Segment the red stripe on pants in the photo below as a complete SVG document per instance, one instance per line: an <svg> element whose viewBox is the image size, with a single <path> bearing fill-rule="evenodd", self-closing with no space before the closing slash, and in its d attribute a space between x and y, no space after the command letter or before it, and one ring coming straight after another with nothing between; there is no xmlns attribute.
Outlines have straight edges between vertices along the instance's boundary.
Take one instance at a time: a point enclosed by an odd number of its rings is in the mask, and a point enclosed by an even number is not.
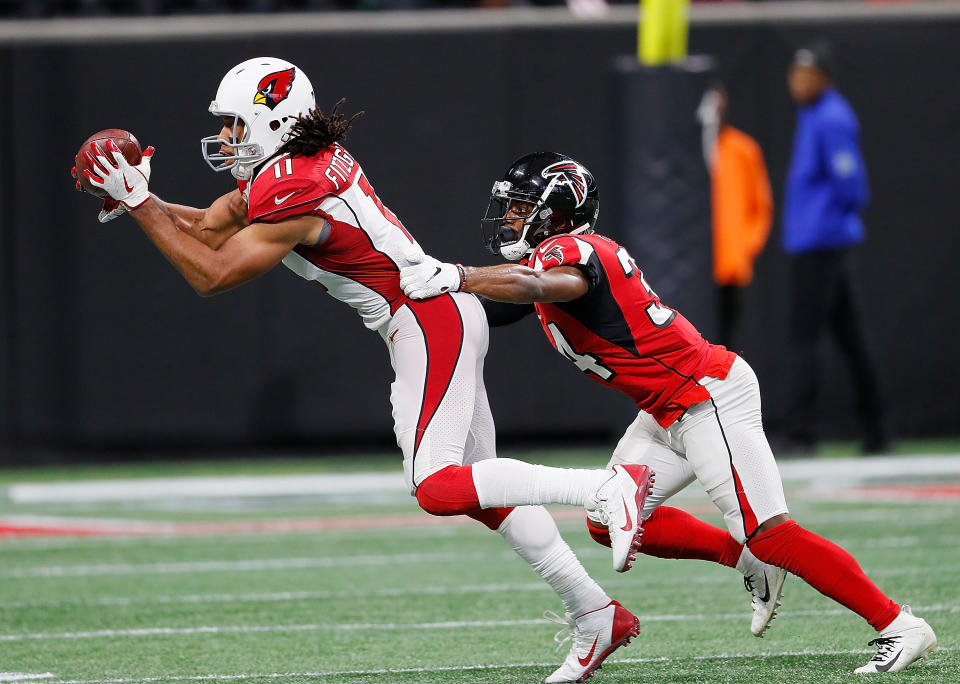
<svg viewBox="0 0 960 684"><path fill-rule="evenodd" d="M731 462L731 468L735 483L735 489L740 508L743 521L745 537L748 539L754 534L758 527L757 518L751 507L744 491L744 489L736 469Z"/></svg>
<svg viewBox="0 0 960 684"><path fill-rule="evenodd" d="M463 322L452 296L446 295L418 302L409 302L408 305L423 333L426 349L426 370L422 404L417 423L414 447L414 456L418 449L425 431L436 412L449 386L458 361L462 347L464 334Z"/></svg>

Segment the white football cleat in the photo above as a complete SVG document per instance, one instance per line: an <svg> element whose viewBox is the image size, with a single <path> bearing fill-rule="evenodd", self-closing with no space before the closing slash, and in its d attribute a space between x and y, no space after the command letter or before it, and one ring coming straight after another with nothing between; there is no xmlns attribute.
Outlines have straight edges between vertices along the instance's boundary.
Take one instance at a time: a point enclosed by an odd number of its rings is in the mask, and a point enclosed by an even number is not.
<svg viewBox="0 0 960 684"><path fill-rule="evenodd" d="M618 648L629 643L631 639L640 633L640 621L616 601L612 601L604 607L575 617L568 614L562 619L550 610L543 614L549 620L565 626L553 638L561 645L572 638L573 643L563 664L544 681L548 683L584 682L592 676L596 670L600 669L605 658Z"/></svg>
<svg viewBox="0 0 960 684"><path fill-rule="evenodd" d="M757 637L762 637L774 618L781 603L783 588L787 574L785 570L763 562L756 558L745 545L736 567L744 574L744 586L752 595L751 603L753 612L751 624L751 633Z"/></svg>
<svg viewBox="0 0 960 684"><path fill-rule="evenodd" d="M587 509L588 517L607 526L610 534L614 570L621 573L629 570L639 548L642 531L641 515L646 497L651 492L654 479L654 472L647 465L613 465L611 476L595 492L593 505L588 504Z"/></svg>
<svg viewBox="0 0 960 684"><path fill-rule="evenodd" d="M854 670L857 674L895 672L903 670L919 659L926 658L937 649L937 636L926 621L913 615L910 606L902 605L900 613L889 626L882 630L879 637L870 641L868 645L877 645L877 652L867 664Z"/></svg>

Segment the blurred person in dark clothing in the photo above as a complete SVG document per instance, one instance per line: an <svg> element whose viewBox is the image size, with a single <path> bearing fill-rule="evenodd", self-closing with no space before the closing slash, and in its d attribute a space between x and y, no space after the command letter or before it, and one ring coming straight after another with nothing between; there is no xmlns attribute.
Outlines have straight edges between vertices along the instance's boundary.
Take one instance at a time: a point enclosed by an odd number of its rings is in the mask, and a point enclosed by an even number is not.
<svg viewBox="0 0 960 684"><path fill-rule="evenodd" d="M787 421L787 437L794 452L812 452L817 440L817 404L819 396L820 342L825 332L829 332L835 340L850 371L854 385L858 415L863 431L863 452L880 453L890 450L890 436L886 407L871 341L864 326L862 308L855 283L855 255L857 246L864 240L865 230L859 213L868 202L867 176L859 145L859 122L850 105L832 84L835 71L832 53L828 45L821 43L798 49L788 72L789 91L798 108L797 126L786 184L782 246L790 259L790 274L792 283L790 336L795 382L791 395L793 402Z"/></svg>
<svg viewBox="0 0 960 684"><path fill-rule="evenodd" d="M711 174L711 193L713 240L713 261L714 279L717 285L717 313L718 333L716 343L735 350L734 335L741 307L743 290L753 279L753 263L765 246L772 222L773 204L768 174L761 149L753 138L730 125L727 119L728 95L723 83L716 82L704 96L698 111L704 132L704 157Z"/></svg>

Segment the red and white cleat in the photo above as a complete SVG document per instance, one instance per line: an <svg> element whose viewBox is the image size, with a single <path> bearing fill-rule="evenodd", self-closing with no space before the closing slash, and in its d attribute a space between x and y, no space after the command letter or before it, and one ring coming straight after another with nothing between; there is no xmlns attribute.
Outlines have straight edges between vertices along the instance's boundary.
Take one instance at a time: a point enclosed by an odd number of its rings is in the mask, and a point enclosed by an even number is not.
<svg viewBox="0 0 960 684"><path fill-rule="evenodd" d="M614 570L618 572L624 572L630 569L638 551L642 534L642 524L641 515L646 497L651 493L654 480L654 472L646 465L613 465L611 477L599 487L594 496L595 502L587 507L588 517L608 527L610 535Z"/></svg>
<svg viewBox="0 0 960 684"><path fill-rule="evenodd" d="M544 614L546 618L565 626L554 638L560 645L572 638L573 644L563 664L545 680L548 684L564 682L585 682L600 668L604 659L621 646L627 645L640 631L640 624L638 619L616 601L612 601L604 607L575 617L568 614L564 619L549 611Z"/></svg>

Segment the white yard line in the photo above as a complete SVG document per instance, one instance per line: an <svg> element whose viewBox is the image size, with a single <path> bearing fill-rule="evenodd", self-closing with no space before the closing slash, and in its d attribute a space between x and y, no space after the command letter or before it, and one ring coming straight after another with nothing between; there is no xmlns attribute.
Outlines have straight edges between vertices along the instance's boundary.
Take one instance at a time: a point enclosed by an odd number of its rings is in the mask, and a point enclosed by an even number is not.
<svg viewBox="0 0 960 684"><path fill-rule="evenodd" d="M50 672L38 674L25 673L7 672L0 672L0 682L30 682L47 679L56 678L56 675Z"/></svg>
<svg viewBox="0 0 960 684"><path fill-rule="evenodd" d="M29 567L0 570L0 578L21 579L124 575L232 572L350 567L355 566L380 566L400 564L426 564L440 562L467 562L516 557L513 552L504 551L499 553L469 552L451 552L367 555L332 557L254 559L244 560L222 560L152 563L131 563Z"/></svg>
<svg viewBox="0 0 960 684"><path fill-rule="evenodd" d="M494 671L513 669L556 668L556 662L522 662L516 663L406 668L275 673L213 674L204 675L72 680L61 681L57 684L150 684L157 682L241 681L259 679L329 678L336 677L372 675L436 673L447 672ZM788 657L814 657L869 654L874 651L865 649L843 650L813 650L731 654L727 653L692 656L641 658L609 658L605 664L632 664L737 660ZM958 648L947 647L938 649L943 653L954 653Z"/></svg>
<svg viewBox="0 0 960 684"><path fill-rule="evenodd" d="M43 640L69 640L110 638L231 634L339 631L368 631L480 629L540 626L546 628L550 625L545 619L506 620L452 621L415 623L316 623L285 625L239 625L183 627L157 627L126 629L113 629L57 633L49 632L0 635L0 642L13 642ZM661 615L637 615L641 623L722 620L746 620L750 614L745 611L741 613ZM783 612L783 617L820 617L845 614L849 611L840 609ZM917 606L916 611L928 613L960 611L960 606L939 604L931 606Z"/></svg>
<svg viewBox="0 0 960 684"><path fill-rule="evenodd" d="M550 587L542 582L519 584L494 584L441 587L426 587L413 589L401 588L384 588L369 590L343 591L329 591L325 590L285 592L234 594L211 594L146 597L105 597L93 599L36 600L0 602L0 609L13 609L51 607L74 605L93 606L110 606L223 603L268 602L278 602L344 599L458 595L474 593L522 593L551 591Z"/></svg>
<svg viewBox="0 0 960 684"><path fill-rule="evenodd" d="M102 630L55 633L32 633L0 635L0 642L7 642L37 640L65 640L134 637L259 633L335 631L365 631L378 630L385 631L408 630L442 630L476 628L500 628L522 626L545 625L544 619L493 621L452 621L428 623L360 623L273 625L206 626L179 628L162 627L115 630Z"/></svg>
<svg viewBox="0 0 960 684"><path fill-rule="evenodd" d="M349 556L192 561L148 563L114 563L78 565L35 566L0 569L0 578L15 579L49 579L77 577L156 574L235 572L334 568L356 566L376 567L381 566L458 562L496 562L517 558L511 550L490 552L481 551L467 552L437 552L398 554L377 554ZM575 549L580 558L600 558L609 555L608 549L598 546L588 546ZM907 568L880 568L870 570L870 574L885 576L911 574L917 570ZM888 545L881 540L869 547L900 548L914 545L911 538L894 538ZM938 570L950 574L960 572L960 565ZM685 577L671 579L685 582L693 580ZM858 541L850 546L868 546Z"/></svg>
<svg viewBox="0 0 960 684"><path fill-rule="evenodd" d="M179 498L221 499L226 498L296 496L333 496L393 493L403 494L407 491L399 469L379 472L317 474L205 476L14 483L7 488L8 499L17 504L42 503L168 500ZM805 484L817 490L828 490L899 478L907 471L914 478L960 478L960 454L929 456L865 457L835 459L785 459L778 463L783 481L788 485Z"/></svg>
<svg viewBox="0 0 960 684"><path fill-rule="evenodd" d="M125 597L121 596L94 598L44 599L0 602L0 609L21 609L78 606L122 607L126 606L222 603L264 603L340 599L462 595L466 594L527 593L550 592L549 586L541 582L530 582L407 588L401 587L348 591L321 590L253 593L229 593L155 596L151 597ZM661 576L642 579L646 586L687 584L695 580L685 576ZM613 578L604 582L605 587L612 589L636 587L638 580ZM721 584L735 581L720 574L696 579L697 584ZM871 574L889 576L909 574L915 571L900 569L881 569ZM847 612L839 609L835 611L792 612L791 615L827 615ZM960 606L929 607L931 611L949 610L960 611ZM651 616L646 619L652 621L667 619L662 616ZM740 618L742 614L730 614L721 619ZM676 619L702 619L703 617L680 616ZM503 554L509 558L513 554Z"/></svg>
<svg viewBox="0 0 960 684"><path fill-rule="evenodd" d="M519 584L496 584L417 588L383 588L375 590L340 591L310 591L232 594L212 594L148 597L105 597L93 599L42 599L18 601L0 602L0 609L15 609L70 606L115 606L187 604L249 602L273 602L344 599L379 597L385 598L396 597L459 595L473 593L520 593L553 591L543 581ZM644 586L654 586L688 584L694 580L689 577L662 577L643 579ZM733 576L716 575L696 578L697 585L732 583L734 587L739 585ZM636 587L637 579L611 579L604 581L604 587L615 589Z"/></svg>

